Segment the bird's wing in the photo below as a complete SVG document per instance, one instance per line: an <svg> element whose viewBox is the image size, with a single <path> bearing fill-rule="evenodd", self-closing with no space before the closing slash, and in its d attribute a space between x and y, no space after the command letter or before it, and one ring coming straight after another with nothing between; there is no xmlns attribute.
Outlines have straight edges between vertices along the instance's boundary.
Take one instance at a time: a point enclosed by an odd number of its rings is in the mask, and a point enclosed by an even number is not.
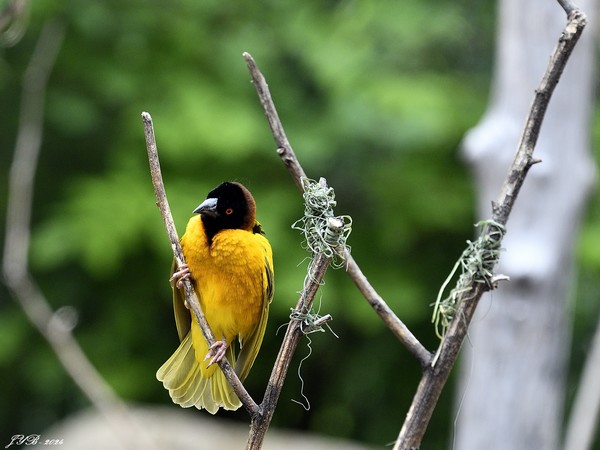
<svg viewBox="0 0 600 450"><path fill-rule="evenodd" d="M269 310L269 306L273 298L274 290L274 283L273 260L271 248L267 240L261 235L254 235L263 242L263 246L265 253L263 275L262 273L263 285L262 311L259 322L253 332L240 341L241 347L235 366L235 370L239 377L242 381L246 378L260 349L265 332Z"/></svg>
<svg viewBox="0 0 600 450"><path fill-rule="evenodd" d="M191 326L191 315L189 310L185 306L185 295L183 289L179 289L174 284L172 288L173 294L173 306L176 325L180 341L183 341L190 330ZM176 267L176 263L174 259L171 269L171 277L174 272Z"/></svg>

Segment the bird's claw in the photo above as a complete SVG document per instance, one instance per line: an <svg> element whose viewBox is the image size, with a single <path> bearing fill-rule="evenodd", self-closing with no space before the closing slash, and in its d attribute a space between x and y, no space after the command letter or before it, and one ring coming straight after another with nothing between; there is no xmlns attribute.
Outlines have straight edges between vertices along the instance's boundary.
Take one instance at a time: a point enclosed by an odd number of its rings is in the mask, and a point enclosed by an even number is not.
<svg viewBox="0 0 600 450"><path fill-rule="evenodd" d="M222 360L225 355L227 348L227 343L224 337L222 340L218 340L213 343L210 347L204 359L204 361L211 358L207 366L208 369L212 364L217 363Z"/></svg>
<svg viewBox="0 0 600 450"><path fill-rule="evenodd" d="M179 266L178 270L173 273L169 280L172 287L176 286L179 289L183 288L183 281L191 277L191 273L189 268L187 264L182 264L184 265Z"/></svg>

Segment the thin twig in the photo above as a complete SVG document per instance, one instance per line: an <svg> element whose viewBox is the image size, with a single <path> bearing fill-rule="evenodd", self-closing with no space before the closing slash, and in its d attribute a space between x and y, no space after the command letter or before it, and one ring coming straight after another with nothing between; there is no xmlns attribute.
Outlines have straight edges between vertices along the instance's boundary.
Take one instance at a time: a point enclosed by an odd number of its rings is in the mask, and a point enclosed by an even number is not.
<svg viewBox="0 0 600 450"><path fill-rule="evenodd" d="M533 159L533 153L548 104L568 59L586 24L586 16L580 10L571 10L568 14L568 22L554 51L546 71L536 92L513 163L508 173L498 199L493 205L492 220L503 226L506 224L521 187L530 168L537 161ZM484 292L490 289L485 283L474 283L461 294L458 300L456 312L438 351L438 357L434 365L429 366L424 372L411 406L394 447L395 450L406 450L419 448L437 401L458 355L479 300ZM563 7L569 2L559 1ZM493 230L488 228L488 237Z"/></svg>
<svg viewBox="0 0 600 450"><path fill-rule="evenodd" d="M152 119L149 113L143 111L142 118L144 126L145 137L152 181L156 197L156 203L159 208L171 245L175 260L179 267L183 265L185 261L167 198L162 177ZM259 408L242 384L227 358L223 358L218 364L240 400L252 417L258 413ZM215 341L214 336L201 308L199 300L190 280L183 280L185 299L192 311L210 347Z"/></svg>
<svg viewBox="0 0 600 450"><path fill-rule="evenodd" d="M272 132L279 155L292 175L294 181L300 190L303 190L301 179L307 176L300 165L288 140L284 129L279 117L270 93L267 82L250 54L244 51L243 56L246 61L249 70L260 101Z"/></svg>
<svg viewBox="0 0 600 450"><path fill-rule="evenodd" d="M47 81L64 39L64 25L59 23L49 23L44 26L24 77L18 132L13 161L9 176L7 218L3 262L3 273L7 285L30 321L47 341L66 371L89 400L100 412L122 440L126 448L153 448L153 444L142 434L128 412L127 408L93 366L71 333L74 323L65 320L66 307L54 312L29 271L28 258L31 230L31 217L35 177L42 141L44 104Z"/></svg>
<svg viewBox="0 0 600 450"><path fill-rule="evenodd" d="M410 353L414 355L422 366L426 366L431 361L431 354L410 331L406 325L397 317L382 298L370 284L349 252L344 253L348 273L369 303L402 344L406 346ZM265 78L257 66L251 55L245 52L243 55L245 59L258 95L273 134L278 153L299 189L303 191L302 179L306 175L287 138L282 124L278 115L267 84Z"/></svg>
<svg viewBox="0 0 600 450"><path fill-rule="evenodd" d="M493 219L502 225L506 224L510 211L519 192L525 177L530 167L540 161L533 159L533 152L539 136L541 126L552 94L560 78L568 60L587 22L586 15L578 9L568 10L569 1L558 1L568 12L568 22L559 39L539 86L536 90L535 94L518 147L514 160L501 191L498 201L493 203Z"/></svg>

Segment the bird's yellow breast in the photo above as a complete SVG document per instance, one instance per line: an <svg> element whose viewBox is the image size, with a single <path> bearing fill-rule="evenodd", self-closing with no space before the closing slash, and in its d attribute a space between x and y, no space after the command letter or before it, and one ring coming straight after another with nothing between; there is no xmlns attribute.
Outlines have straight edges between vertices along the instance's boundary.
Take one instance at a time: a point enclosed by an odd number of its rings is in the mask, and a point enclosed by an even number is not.
<svg viewBox="0 0 600 450"><path fill-rule="evenodd" d="M259 323L264 302L264 293L263 282L265 267L265 250L262 236L244 230L234 229L222 230L215 235L209 245L200 216L194 216L188 223L185 234L182 239L182 249L193 278L203 311L216 339L225 338L229 344L238 334L242 339L253 331Z"/></svg>

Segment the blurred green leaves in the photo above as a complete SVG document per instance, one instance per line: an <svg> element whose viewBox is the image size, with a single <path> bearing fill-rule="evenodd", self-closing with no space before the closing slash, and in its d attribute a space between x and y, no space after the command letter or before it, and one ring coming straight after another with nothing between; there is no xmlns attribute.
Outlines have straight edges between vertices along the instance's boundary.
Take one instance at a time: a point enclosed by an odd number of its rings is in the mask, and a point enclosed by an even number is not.
<svg viewBox="0 0 600 450"><path fill-rule="evenodd" d="M186 76L173 78L174 87L171 91L168 101L159 112L157 125L160 132L160 140L168 151L164 153L168 162L181 165L201 162L207 158L216 158L233 162L251 155L261 144L262 133L258 132L264 125L264 120L253 105L243 103L226 92L220 92L214 89L212 81L198 80L199 76ZM238 57L238 61L242 66L242 60ZM186 133L180 132L185 127Z"/></svg>
<svg viewBox="0 0 600 450"><path fill-rule="evenodd" d="M53 269L68 262L78 262L95 275L108 275L121 267L120 262L124 256L136 251L149 237L156 236L155 217L155 208L153 194L148 188L147 174L132 166L109 172L106 176L78 179L72 182L69 201L57 207L58 211L47 221L40 228L35 234L32 259L34 264L41 269Z"/></svg>

